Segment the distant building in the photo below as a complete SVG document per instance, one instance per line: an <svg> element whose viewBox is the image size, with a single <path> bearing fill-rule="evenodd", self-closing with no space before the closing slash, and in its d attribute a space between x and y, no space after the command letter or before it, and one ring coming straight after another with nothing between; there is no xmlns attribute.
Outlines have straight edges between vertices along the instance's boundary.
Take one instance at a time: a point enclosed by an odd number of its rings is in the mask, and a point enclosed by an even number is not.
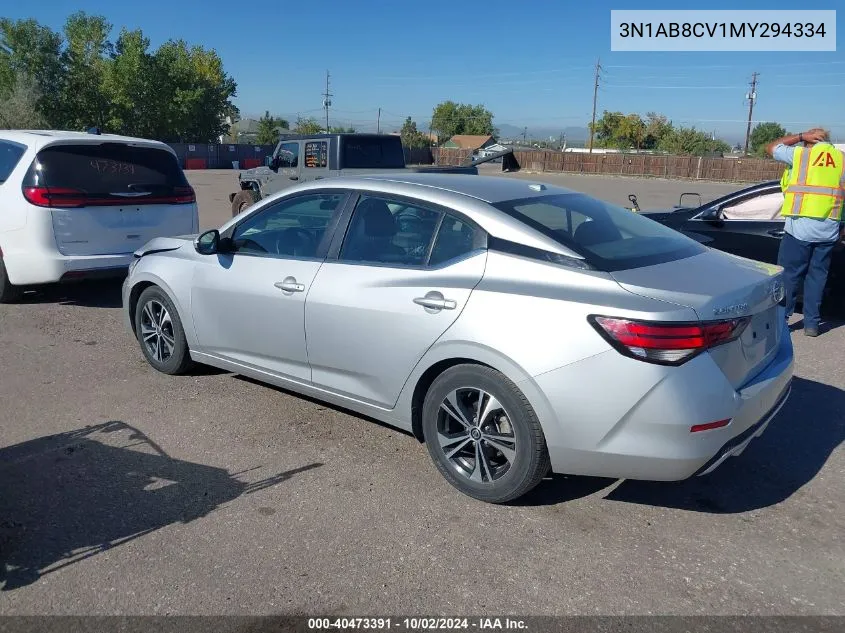
<svg viewBox="0 0 845 633"><path fill-rule="evenodd" d="M472 150L474 154L497 143L492 135L454 135L443 146L444 148L455 149Z"/></svg>

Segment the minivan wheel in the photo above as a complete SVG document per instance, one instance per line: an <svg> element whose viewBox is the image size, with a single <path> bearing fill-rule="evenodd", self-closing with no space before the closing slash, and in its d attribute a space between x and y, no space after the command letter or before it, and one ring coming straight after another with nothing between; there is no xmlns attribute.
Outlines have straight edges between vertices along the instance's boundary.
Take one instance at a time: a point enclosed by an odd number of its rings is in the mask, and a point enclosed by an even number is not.
<svg viewBox="0 0 845 633"><path fill-rule="evenodd" d="M185 373L193 364L189 351L183 328L173 302L162 289L156 286L150 286L141 293L135 309L135 331L143 354L150 365L155 369L165 374L174 375Z"/></svg>
<svg viewBox="0 0 845 633"><path fill-rule="evenodd" d="M513 382L493 368L463 363L446 370L431 385L423 404L422 423L426 444L433 462L450 484L468 496L490 503L505 503L519 498L537 486L550 470L550 462L543 432L536 414L525 396Z"/></svg>
<svg viewBox="0 0 845 633"><path fill-rule="evenodd" d="M20 288L12 285L8 278L5 266L2 258L0 258L0 303L12 303L16 302L21 298L22 292Z"/></svg>
<svg viewBox="0 0 845 633"><path fill-rule="evenodd" d="M255 196L253 190L240 190L234 197L232 201L232 214L234 218L236 216L245 210L255 202Z"/></svg>

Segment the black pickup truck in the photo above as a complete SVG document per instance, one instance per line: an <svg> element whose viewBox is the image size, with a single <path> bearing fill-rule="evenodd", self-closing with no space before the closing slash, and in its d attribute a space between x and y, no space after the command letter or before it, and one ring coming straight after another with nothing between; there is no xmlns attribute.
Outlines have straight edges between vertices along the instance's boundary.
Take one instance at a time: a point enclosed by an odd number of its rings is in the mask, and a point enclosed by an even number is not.
<svg viewBox="0 0 845 633"><path fill-rule="evenodd" d="M229 195L233 217L255 202L299 182L344 175L356 175L368 173L382 173L400 170L419 172L478 174L477 164L502 158L502 172L519 168L510 149L461 166L407 166L401 140L398 135L377 134L342 134L283 135L274 151L269 165L241 171L238 177L239 190Z"/></svg>

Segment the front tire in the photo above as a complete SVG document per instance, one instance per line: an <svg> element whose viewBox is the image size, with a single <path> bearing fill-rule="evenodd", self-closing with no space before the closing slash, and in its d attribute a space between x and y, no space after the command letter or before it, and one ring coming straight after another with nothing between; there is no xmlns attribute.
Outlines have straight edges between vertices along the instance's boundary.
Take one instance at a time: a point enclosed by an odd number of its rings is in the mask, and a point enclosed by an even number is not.
<svg viewBox="0 0 845 633"><path fill-rule="evenodd" d="M239 191L234 197L232 201L232 216L235 217L252 205L256 200L256 196L254 191L248 189Z"/></svg>
<svg viewBox="0 0 845 633"><path fill-rule="evenodd" d="M536 414L525 396L513 382L495 369L478 365L462 364L446 370L434 381L425 398L422 415L423 432L429 453L437 468L450 484L466 495L488 503L505 503L521 497L537 486L550 470L550 462L544 435Z"/></svg>
<svg viewBox="0 0 845 633"><path fill-rule="evenodd" d="M14 303L20 300L22 293L20 288L11 284L8 277L3 259L0 257L0 303L8 304L9 303Z"/></svg>
<svg viewBox="0 0 845 633"><path fill-rule="evenodd" d="M183 374L193 366L182 324L175 307L168 295L158 286L150 286L142 292L136 305L134 318L136 335L143 353L148 363L156 370L169 375Z"/></svg>

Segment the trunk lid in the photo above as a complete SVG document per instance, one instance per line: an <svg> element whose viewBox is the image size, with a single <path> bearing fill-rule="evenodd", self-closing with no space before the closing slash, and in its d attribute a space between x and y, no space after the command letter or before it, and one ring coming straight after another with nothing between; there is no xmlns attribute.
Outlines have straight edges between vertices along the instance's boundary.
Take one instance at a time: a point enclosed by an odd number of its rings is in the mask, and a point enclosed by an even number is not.
<svg viewBox="0 0 845 633"><path fill-rule="evenodd" d="M738 388L750 380L766 366L776 354L784 324L779 304L783 289L782 269L778 266L755 261L714 250L679 261L639 268L613 272L612 276L624 289L635 294L692 308L703 322L745 317L750 317L750 321L738 340L713 348L708 352L720 367L734 387Z"/></svg>
<svg viewBox="0 0 845 633"><path fill-rule="evenodd" d="M54 235L59 252L67 256L84 256L128 254L156 237L194 233L198 229L195 196L174 154L166 147L149 144L91 140L47 145L40 150L23 183L23 195L33 206L49 208Z"/></svg>

